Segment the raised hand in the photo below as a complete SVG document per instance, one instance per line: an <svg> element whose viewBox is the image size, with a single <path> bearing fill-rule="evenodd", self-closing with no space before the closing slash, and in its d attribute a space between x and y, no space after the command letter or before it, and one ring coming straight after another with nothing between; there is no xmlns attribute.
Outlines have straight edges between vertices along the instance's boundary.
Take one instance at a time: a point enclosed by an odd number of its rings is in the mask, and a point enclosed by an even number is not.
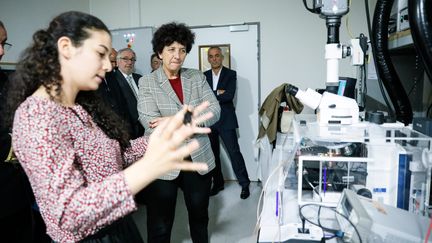
<svg viewBox="0 0 432 243"><path fill-rule="evenodd" d="M183 159L188 157L192 151L196 150L199 146L198 142L193 139L185 145L184 141L188 139L194 134L201 134L210 133L210 128L198 127L214 115L208 112L204 114L204 110L208 107L208 102L205 102L194 108L186 105L183 109L173 116L164 118L153 132L149 139L147 150L144 157L125 170L125 174L129 185L133 193L135 194L152 181L172 170L178 169L180 170L197 171L208 170L206 163L192 163ZM192 116L189 124L182 124L187 111L192 111Z"/></svg>

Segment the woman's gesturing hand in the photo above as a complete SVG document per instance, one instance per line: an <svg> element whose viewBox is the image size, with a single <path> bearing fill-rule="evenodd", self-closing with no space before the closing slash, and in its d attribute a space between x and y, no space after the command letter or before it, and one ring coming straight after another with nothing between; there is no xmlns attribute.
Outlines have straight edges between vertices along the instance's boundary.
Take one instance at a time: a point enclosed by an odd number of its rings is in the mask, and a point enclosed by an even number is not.
<svg viewBox="0 0 432 243"><path fill-rule="evenodd" d="M194 134L203 133L209 133L210 129L197 126L212 117L212 113L206 113L202 114L204 110L208 107L208 101L194 108L186 106L174 116L164 119L154 131L150 137L147 151L144 157L147 157L152 160L160 160L153 162L162 166L166 166L166 170L162 174L174 169L187 170L207 170L207 165L200 163L192 163L182 160L190 155L190 153L199 147L198 141L193 140L187 144L182 146L183 142ZM183 122L187 111L192 111L192 118L190 123L184 124Z"/></svg>
<svg viewBox="0 0 432 243"><path fill-rule="evenodd" d="M208 106L208 102L205 102L195 108L188 106L184 106L184 108L175 115L162 120L150 137L147 149L143 158L125 170L125 175L129 174L134 177L126 178L133 193L135 194L152 181L172 170L202 171L209 169L205 163L193 163L189 161L185 161L184 158L188 157L191 153L199 147L199 143L193 139L185 145L184 141L188 139L194 134L201 134L210 133L210 128L198 127L213 116L211 112L203 113ZM138 183L137 187L133 185L135 180L135 168L130 173L129 170L133 167L140 167L136 179L143 183ZM183 124L185 116L188 111L193 112L189 123Z"/></svg>

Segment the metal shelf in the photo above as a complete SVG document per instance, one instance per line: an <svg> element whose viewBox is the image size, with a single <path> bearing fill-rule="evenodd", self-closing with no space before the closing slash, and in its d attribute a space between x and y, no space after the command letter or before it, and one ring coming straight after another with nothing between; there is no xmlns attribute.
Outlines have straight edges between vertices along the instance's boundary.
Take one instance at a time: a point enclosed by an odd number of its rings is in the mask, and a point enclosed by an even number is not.
<svg viewBox="0 0 432 243"><path fill-rule="evenodd" d="M406 30L394 33L389 36L388 46L389 50L403 48L408 47L412 47L413 43L413 40L411 35L411 31L408 29Z"/></svg>

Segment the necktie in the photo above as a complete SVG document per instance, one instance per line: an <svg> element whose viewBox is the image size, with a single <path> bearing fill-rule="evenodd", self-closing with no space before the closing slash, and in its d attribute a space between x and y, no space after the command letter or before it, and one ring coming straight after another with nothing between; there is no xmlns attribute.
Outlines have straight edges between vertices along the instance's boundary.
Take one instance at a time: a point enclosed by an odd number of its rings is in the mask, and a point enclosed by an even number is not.
<svg viewBox="0 0 432 243"><path fill-rule="evenodd" d="M132 76L130 74L128 77L127 75L127 79L128 83L132 90L136 98L138 99L138 89L134 81Z"/></svg>

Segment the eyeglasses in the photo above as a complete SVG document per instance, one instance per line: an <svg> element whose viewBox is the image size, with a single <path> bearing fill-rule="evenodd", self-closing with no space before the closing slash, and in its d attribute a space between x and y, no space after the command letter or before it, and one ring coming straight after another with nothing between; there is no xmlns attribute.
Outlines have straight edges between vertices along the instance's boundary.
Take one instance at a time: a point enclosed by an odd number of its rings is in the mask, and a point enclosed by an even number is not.
<svg viewBox="0 0 432 243"><path fill-rule="evenodd" d="M11 49L12 45L12 44L6 42L2 42L4 43L1 43L1 45L4 50L5 51L9 51Z"/></svg>
<svg viewBox="0 0 432 243"><path fill-rule="evenodd" d="M126 62L128 61L135 62L136 62L136 58L133 58L131 59L124 57L119 58Z"/></svg>

